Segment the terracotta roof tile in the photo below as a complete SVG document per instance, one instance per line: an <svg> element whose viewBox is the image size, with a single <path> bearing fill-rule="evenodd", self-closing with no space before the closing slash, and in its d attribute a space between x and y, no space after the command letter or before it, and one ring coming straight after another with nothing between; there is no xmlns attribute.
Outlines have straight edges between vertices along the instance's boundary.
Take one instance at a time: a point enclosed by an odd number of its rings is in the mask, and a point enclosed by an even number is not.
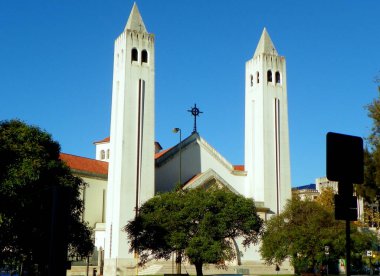
<svg viewBox="0 0 380 276"><path fill-rule="evenodd" d="M170 150L171 149L173 148L169 148L165 150L163 150L155 154L155 159L159 158L160 157Z"/></svg>
<svg viewBox="0 0 380 276"><path fill-rule="evenodd" d="M245 171L245 169L244 165L234 165L234 170L239 171Z"/></svg>
<svg viewBox="0 0 380 276"><path fill-rule="evenodd" d="M110 142L110 137L108 137L104 138L104 139L99 141L95 141L94 144L102 143L106 143Z"/></svg>
<svg viewBox="0 0 380 276"><path fill-rule="evenodd" d="M59 158L63 161L72 169L85 172L108 175L108 163L106 162L88 158L73 155L69 154L61 153Z"/></svg>

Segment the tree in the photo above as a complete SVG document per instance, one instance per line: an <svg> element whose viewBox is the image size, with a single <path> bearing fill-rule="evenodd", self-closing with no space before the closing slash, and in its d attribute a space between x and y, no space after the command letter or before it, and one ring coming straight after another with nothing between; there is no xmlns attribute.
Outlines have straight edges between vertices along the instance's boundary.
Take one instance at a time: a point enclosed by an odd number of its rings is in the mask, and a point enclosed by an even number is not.
<svg viewBox="0 0 380 276"><path fill-rule="evenodd" d="M52 246L63 246L68 244L71 253L82 257L87 256L93 251L93 245L91 237L92 233L91 229L82 221L81 216L83 212L83 203L79 195L85 184L80 178L73 176L69 168L59 159L60 147L58 143L52 140L51 135L33 126L29 126L18 120L0 121L0 267L6 265L20 266L28 269L29 275L33 274L33 268L36 263L39 267L39 273L46 273L47 265L53 254L57 254L58 249ZM55 228L54 233L50 230ZM48 243L53 240L54 244Z"/></svg>
<svg viewBox="0 0 380 276"><path fill-rule="evenodd" d="M334 211L334 197L335 193L333 188L331 187L327 187L323 189L322 188L321 194L317 197L318 198L314 201L319 204L323 207L327 209L329 211Z"/></svg>
<svg viewBox="0 0 380 276"><path fill-rule="evenodd" d="M361 185L356 185L356 190L358 194L364 198L366 202L371 203L379 203L380 187L380 96L379 98L374 99L371 104L367 105L366 108L368 111L368 116L372 119L373 123L369 137L367 139L367 143L368 147L364 151L364 183ZM380 77L375 78L375 84L377 82L379 94L380 92Z"/></svg>
<svg viewBox="0 0 380 276"><path fill-rule="evenodd" d="M182 252L195 267L198 276L203 275L202 268L204 264L216 264L222 267L226 261L234 259L238 255L233 240L238 237L244 238L242 244L246 247L253 243L256 243L261 232L262 221L257 214L253 200L235 194L224 188L218 188L214 186L207 189L199 188L159 194L143 204L134 220L130 221L125 228L131 243L130 251L138 251L140 259L140 265L146 263L150 257L157 259L169 259L173 252Z"/></svg>
<svg viewBox="0 0 380 276"><path fill-rule="evenodd" d="M364 151L364 184L355 186L356 193L364 199L364 221L366 225L379 228L379 221L380 213L379 215L380 203L380 96L372 101L372 103L366 106L368 112L368 116L372 119L373 123L370 135L367 139L367 146ZM375 78L375 83L377 84L379 93L380 93L380 78L379 76Z"/></svg>
<svg viewBox="0 0 380 276"><path fill-rule="evenodd" d="M286 258L290 258L292 264L297 272L312 272L318 265L325 262L325 246L329 246L329 259L334 260L345 257L345 224L334 219L333 212L313 201L302 201L296 198L287 203L284 212L279 215L273 217L267 222L265 231L262 240L262 244L260 251L265 261L270 264L281 264ZM352 253L353 257L358 257L355 253L359 252L360 256L366 250L373 247L376 243L376 238L373 234L364 232L359 232L356 227L352 226L351 236L352 240Z"/></svg>

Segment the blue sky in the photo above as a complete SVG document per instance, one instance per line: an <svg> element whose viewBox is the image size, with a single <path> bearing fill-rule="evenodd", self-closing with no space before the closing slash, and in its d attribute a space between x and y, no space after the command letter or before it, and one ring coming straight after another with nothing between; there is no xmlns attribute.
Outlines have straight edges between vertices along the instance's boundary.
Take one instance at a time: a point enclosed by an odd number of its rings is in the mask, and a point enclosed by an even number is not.
<svg viewBox="0 0 380 276"><path fill-rule="evenodd" d="M233 164L242 164L244 159L244 79L245 62L252 57L262 31L266 27L279 54L285 56L287 61L288 93L292 186L297 186L314 182L315 177L325 176L325 134L330 131L366 137L372 127L364 107L378 96L373 78L380 72L380 1L323 0L319 1L187 0L177 1L142 0L137 3L147 29L156 36L156 139L165 148L178 143L178 137L171 131L173 127L181 127L184 136L191 134L193 121L187 110L195 103L204 112L198 120L198 132ZM0 4L0 85L1 97L0 120L18 118L45 129L61 144L63 152L90 157L95 155L93 142L109 136L114 39L122 32L132 7L133 1L23 0L2 0Z"/></svg>

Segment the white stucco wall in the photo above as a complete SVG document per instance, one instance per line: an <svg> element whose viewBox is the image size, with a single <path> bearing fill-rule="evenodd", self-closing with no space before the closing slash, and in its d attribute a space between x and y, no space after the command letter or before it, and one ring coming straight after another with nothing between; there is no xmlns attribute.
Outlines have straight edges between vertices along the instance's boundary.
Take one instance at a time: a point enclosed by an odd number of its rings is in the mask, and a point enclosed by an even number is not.
<svg viewBox="0 0 380 276"><path fill-rule="evenodd" d="M82 178L88 185L82 193L82 197L84 200L84 220L88 222L91 227L95 227L95 224L101 222L105 222L106 202L107 179L91 178L86 176Z"/></svg>
<svg viewBox="0 0 380 276"><path fill-rule="evenodd" d="M103 143L96 143L96 159L99 160L108 162L109 161L110 153L110 144L109 142L105 142ZM104 151L104 158L102 158L102 151Z"/></svg>

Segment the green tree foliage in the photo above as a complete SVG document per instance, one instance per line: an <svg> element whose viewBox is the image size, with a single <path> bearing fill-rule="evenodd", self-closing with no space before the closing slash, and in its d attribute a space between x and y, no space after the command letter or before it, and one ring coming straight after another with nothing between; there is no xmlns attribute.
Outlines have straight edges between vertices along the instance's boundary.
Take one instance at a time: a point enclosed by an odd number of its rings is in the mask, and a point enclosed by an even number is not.
<svg viewBox="0 0 380 276"><path fill-rule="evenodd" d="M368 115L372 120L373 124L371 129L371 133L367 140L368 144L368 148L365 149L364 156L364 163L365 167L364 176L364 185L356 185L356 189L357 193L361 196L369 203L378 202L380 194L380 97L376 98L366 107L368 111ZM379 94L380 92L380 77L375 78L375 84L377 82Z"/></svg>
<svg viewBox="0 0 380 276"><path fill-rule="evenodd" d="M332 187L327 187L323 189L321 193L317 198L315 201L326 209L331 212L334 211L334 197L335 193Z"/></svg>
<svg viewBox="0 0 380 276"><path fill-rule="evenodd" d="M93 246L91 237L92 231L81 219L83 208L83 203L80 198L80 192L85 184L80 178L73 176L69 168L59 159L60 147L49 134L33 126L29 126L19 120L0 121L0 267L6 265L20 265L29 270L29 274L33 273L32 268L35 264L39 265L40 270L47 265L49 257L49 246L52 213L52 209L57 200L53 201L53 190L60 192L54 195L60 195L65 207L57 209L63 214L66 209L66 216L56 215L57 221L61 222L62 230L67 227L64 235L69 245L71 254L86 256L92 252Z"/></svg>
<svg viewBox="0 0 380 276"><path fill-rule="evenodd" d="M370 135L367 139L367 146L364 151L364 183L355 187L356 193L363 198L365 202L364 215L364 221L367 226L375 227L379 228L379 219L380 215L378 210L380 209L380 97L377 97L368 105L366 107L368 111L368 116L371 118L373 123ZM374 80L377 85L380 94L380 78L379 76Z"/></svg>
<svg viewBox="0 0 380 276"><path fill-rule="evenodd" d="M199 188L161 194L154 197L142 205L136 218L128 223L125 229L131 241L131 252L135 250L139 253L140 264L146 263L149 257L169 259L173 252L182 252L187 259L196 267L197 275L203 275L202 270L203 264L215 264L223 266L226 261L234 259L238 253L234 244L234 238L242 237L244 247L257 242L261 231L262 221L257 214L255 206L252 200L235 194L225 189L213 187L207 189Z"/></svg>
<svg viewBox="0 0 380 276"><path fill-rule="evenodd" d="M310 272L325 260L325 246L329 246L329 258L334 260L345 257L345 226L344 222L336 221L332 211L316 202L310 201L303 201L296 198L288 202L283 213L273 217L267 222L260 250L265 261L270 264L281 264L286 258L290 258L292 264L297 272ZM355 226L352 226L351 236L352 240L352 254L353 258L357 257L356 253L363 254L364 251L374 246L376 239L374 234L359 232Z"/></svg>

